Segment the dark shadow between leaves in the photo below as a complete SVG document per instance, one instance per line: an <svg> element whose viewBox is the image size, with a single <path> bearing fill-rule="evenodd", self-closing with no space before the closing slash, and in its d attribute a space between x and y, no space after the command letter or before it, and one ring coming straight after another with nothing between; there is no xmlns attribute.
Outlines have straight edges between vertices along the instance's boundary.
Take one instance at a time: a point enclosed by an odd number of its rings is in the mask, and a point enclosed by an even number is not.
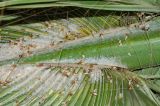
<svg viewBox="0 0 160 106"><path fill-rule="evenodd" d="M63 19L73 18L78 17L84 17L101 16L105 16L112 15L127 16L134 15L137 13L133 12L117 12L101 10L89 9L73 7L59 7L55 8L55 7L53 8L45 8L33 9L29 9L11 10L4 10L3 12L3 16L17 16L17 18L9 20L1 20L0 26L2 27L10 25L25 24L41 22L52 20Z"/></svg>

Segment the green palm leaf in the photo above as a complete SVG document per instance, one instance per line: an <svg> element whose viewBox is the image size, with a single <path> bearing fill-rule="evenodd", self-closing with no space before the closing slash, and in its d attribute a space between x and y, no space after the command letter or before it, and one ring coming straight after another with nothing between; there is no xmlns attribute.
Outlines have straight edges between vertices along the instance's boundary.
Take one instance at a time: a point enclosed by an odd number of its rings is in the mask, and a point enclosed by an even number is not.
<svg viewBox="0 0 160 106"><path fill-rule="evenodd" d="M10 1L5 1L0 3L0 8L4 9L14 9L31 8L35 8L52 7L59 7L70 6L86 8L97 9L106 10L123 11L141 11L156 12L160 12L160 10L159 6L160 2L158 0L154 1L148 0L129 0L107 0L109 1L101 0L97 0L99 1L93 0L88 1L86 0L85 1L69 0L64 1L58 0L38 0L34 1L30 0L8 0Z"/></svg>
<svg viewBox="0 0 160 106"><path fill-rule="evenodd" d="M159 47L158 49L159 41L159 23L160 23L159 19L154 19L156 20L144 24L150 27L149 31L145 31L140 28L135 28L131 26L130 28L118 28L114 30L109 32L107 30L103 32L104 36L103 35L103 39L98 32L96 35L95 33L94 38L91 36L84 39L75 40L70 42L65 42L59 45L58 47L54 46L53 49L51 47L48 51L46 48L43 54L43 52L39 53L34 53L36 54L32 56L19 59L14 59L3 61L1 61L1 64L10 63L18 61L20 63L33 63L41 61L50 61L54 60L56 62L66 61L71 62L77 62L83 59L88 63L88 62L96 60L104 58L103 59L107 62L108 60L115 61L117 65L123 64L120 66L125 67L127 67L131 69L139 69L149 67L151 67L155 65L159 65ZM141 46L141 48L137 47ZM138 26L141 27L141 25Z"/></svg>
<svg viewBox="0 0 160 106"><path fill-rule="evenodd" d="M149 105L154 106L159 104L159 102L153 94L148 88L142 79L139 78L134 74L123 68L117 69L105 66L103 68L96 65L83 65L69 64L64 65L58 64L60 65L54 64L44 64L44 66L38 67L34 65L25 65L17 66L15 70L13 70L7 80L11 81L9 84L4 86L2 82L2 87L0 90L0 97L1 105L16 105L14 104L23 105L21 104L30 105L62 105L66 104L70 106L79 105L105 105L103 104L110 105L139 105ZM3 77L5 77L8 73L5 67L3 65L1 73L4 73Z"/></svg>
<svg viewBox="0 0 160 106"><path fill-rule="evenodd" d="M2 88L0 93L1 103L3 105L25 104L26 105L66 105L64 104L73 105L95 105L104 104L108 105L112 104L119 105L147 105L149 104L154 106L159 105L159 101L153 93L149 88L153 89L154 91L159 92L158 87L160 85L153 85L157 87L155 88L152 87L153 83L155 83L150 80L143 80L146 78L143 74L139 73L136 74L129 72L129 70L125 68L134 69L134 70L144 68L151 67L160 64L155 60L156 58L151 57L147 58L150 52L154 55L154 57L158 56L158 48L159 28L159 18L156 18L152 21L147 23L150 27L145 36L146 33L147 32L139 28L129 27L118 28L110 31L110 33L106 30L104 33L103 37L100 37L98 33L93 36L95 37L89 36L86 38L70 41L61 44L56 48L45 49L45 52L35 52L33 56L25 57L18 59L14 59L1 61L1 68L1 72L3 75L1 83ZM142 48L138 48L137 46L144 47L143 52L143 59L140 55ZM5 65L13 62L19 64L15 69L15 65ZM76 81L74 79L76 74L80 80ZM20 74L25 72L22 70L27 70L29 69L31 70L26 72L26 74ZM96 28L98 32L98 27L87 27L92 29ZM36 63L41 62L36 65L34 64L31 65L27 63ZM127 34L128 38L126 38L126 32L129 31L131 33ZM72 84L76 82L77 84L74 88ZM80 22L78 21L70 20L74 23ZM155 51L150 51L150 48L154 49ZM136 62L138 57L138 59L141 63ZM116 61L116 59L121 59L121 61ZM147 40L147 34L150 37ZM51 80L53 84L49 85ZM130 51L134 48L134 52ZM7 66L11 70L6 69ZM16 73L20 73L18 77ZM136 63L132 64L134 60ZM91 26L95 26L93 23ZM94 46L95 50L92 50ZM121 67L126 67L124 68L119 68ZM152 60L152 63L149 61ZM49 62L50 64L46 64ZM29 65L22 65L27 64Z"/></svg>
<svg viewBox="0 0 160 106"><path fill-rule="evenodd" d="M0 28L0 106L18 106L16 105L35 106L84 106L160 106L160 71L159 67L160 63L160 41L160 19L159 15L160 9L158 0L100 0L96 1L92 0L88 1L66 0L67 1L59 0L5 0L0 3L0 8L2 15L0 18L1 27ZM52 16L51 9L46 7L51 7L55 9L63 9L67 14L67 19L56 18L50 19L50 16ZM68 16L69 11L64 9L73 8L73 7L78 10L72 12ZM35 12L27 14L25 11L29 11L33 9ZM94 11L93 15L88 15L90 10ZM107 14L100 15L101 12L106 12ZM85 11L81 11L82 7ZM134 13L136 12L144 12L142 13ZM43 20L37 20L41 18Z"/></svg>

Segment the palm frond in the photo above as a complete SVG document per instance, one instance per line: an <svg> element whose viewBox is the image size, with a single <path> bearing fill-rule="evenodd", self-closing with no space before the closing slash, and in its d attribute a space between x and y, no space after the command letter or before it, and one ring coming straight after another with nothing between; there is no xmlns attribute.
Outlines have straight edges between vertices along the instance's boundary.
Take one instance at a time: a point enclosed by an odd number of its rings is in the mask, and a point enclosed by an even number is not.
<svg viewBox="0 0 160 106"><path fill-rule="evenodd" d="M96 106L103 105L128 106L160 106L160 68L159 70L160 62L160 19L159 15L160 11L160 0L89 0L78 1L76 0L4 0L0 4L0 9L1 13L0 20L0 99L0 105L5 106L11 105L15 106L20 105L30 106L34 105L41 106L48 106L53 105L57 106L61 105L68 106Z"/></svg>
<svg viewBox="0 0 160 106"><path fill-rule="evenodd" d="M159 3L159 1L143 0L109 0L108 1L102 0L93 0L89 1L83 0L85 1L69 0L62 1L60 0L38 0L34 1L28 0L10 0L6 1L0 2L0 8L3 9L14 9L31 8L36 8L53 7L59 7L70 6L86 8L95 9L106 10L123 11L137 11L154 12L160 12Z"/></svg>
<svg viewBox="0 0 160 106"><path fill-rule="evenodd" d="M158 67L153 67L155 68L150 68L144 69L140 71L138 71L134 72L140 76L140 77L144 78L150 88L155 91L159 93L160 93L159 86L160 88L160 68Z"/></svg>
<svg viewBox="0 0 160 106"><path fill-rule="evenodd" d="M0 99L1 105L41 105L45 106L52 105L67 105L71 106L76 105L105 105L103 104L110 105L132 105L130 104L139 105L148 105L152 106L159 105L159 102L152 92L151 92L142 79L139 78L134 74L125 69L118 69L104 66L103 68L90 64L89 66L83 65L80 66L72 64L68 65L55 64L31 65L27 65L22 65L14 67L11 65L1 67L1 76L3 72L3 76L1 78ZM8 76L8 71L10 71L10 75ZM7 70L12 68L13 70ZM7 76L7 80L3 80L6 78Z"/></svg>
<svg viewBox="0 0 160 106"><path fill-rule="evenodd" d="M107 30L103 32L103 36L99 36L102 34L98 33L94 35L94 37L90 36L86 38L82 39L75 40L70 42L65 42L58 45L53 46L53 49L51 48L43 50L44 49L40 50L43 51L38 53L36 52L31 55L33 56L14 59L3 61L1 61L1 65L3 64L15 62L22 63L33 63L43 61L49 61L62 62L64 61L69 63L70 62L74 62L74 63L82 60L87 63L93 61L94 62L102 59L102 58L106 59L106 63L109 60L115 63L114 65L119 65L123 67L127 67L131 69L139 69L147 67L151 67L157 65L159 65L159 41L159 26L160 24L159 19L155 19L155 21L153 21L143 24L138 25L139 27L134 28L136 27L131 26L130 28L118 28L114 30L110 30L110 32ZM146 29L141 28L142 26L148 29L148 31L144 30ZM146 26L142 25L147 25L147 28ZM149 30L148 28L149 25Z"/></svg>

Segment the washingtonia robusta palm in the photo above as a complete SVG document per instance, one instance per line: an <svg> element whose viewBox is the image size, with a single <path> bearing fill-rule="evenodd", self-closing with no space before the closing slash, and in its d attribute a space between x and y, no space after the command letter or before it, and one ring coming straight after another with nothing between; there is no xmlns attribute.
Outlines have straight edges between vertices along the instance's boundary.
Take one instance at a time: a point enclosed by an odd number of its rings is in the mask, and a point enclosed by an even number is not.
<svg viewBox="0 0 160 106"><path fill-rule="evenodd" d="M87 0L80 1L74 0L4 0L0 2L0 8L1 12L0 21L1 26L0 29L0 105L5 106L22 105L33 106L31 105L54 106L64 105L71 106L122 106L156 106L160 105L160 79L160 46L160 19L159 15L160 11L160 4L159 0Z"/></svg>

